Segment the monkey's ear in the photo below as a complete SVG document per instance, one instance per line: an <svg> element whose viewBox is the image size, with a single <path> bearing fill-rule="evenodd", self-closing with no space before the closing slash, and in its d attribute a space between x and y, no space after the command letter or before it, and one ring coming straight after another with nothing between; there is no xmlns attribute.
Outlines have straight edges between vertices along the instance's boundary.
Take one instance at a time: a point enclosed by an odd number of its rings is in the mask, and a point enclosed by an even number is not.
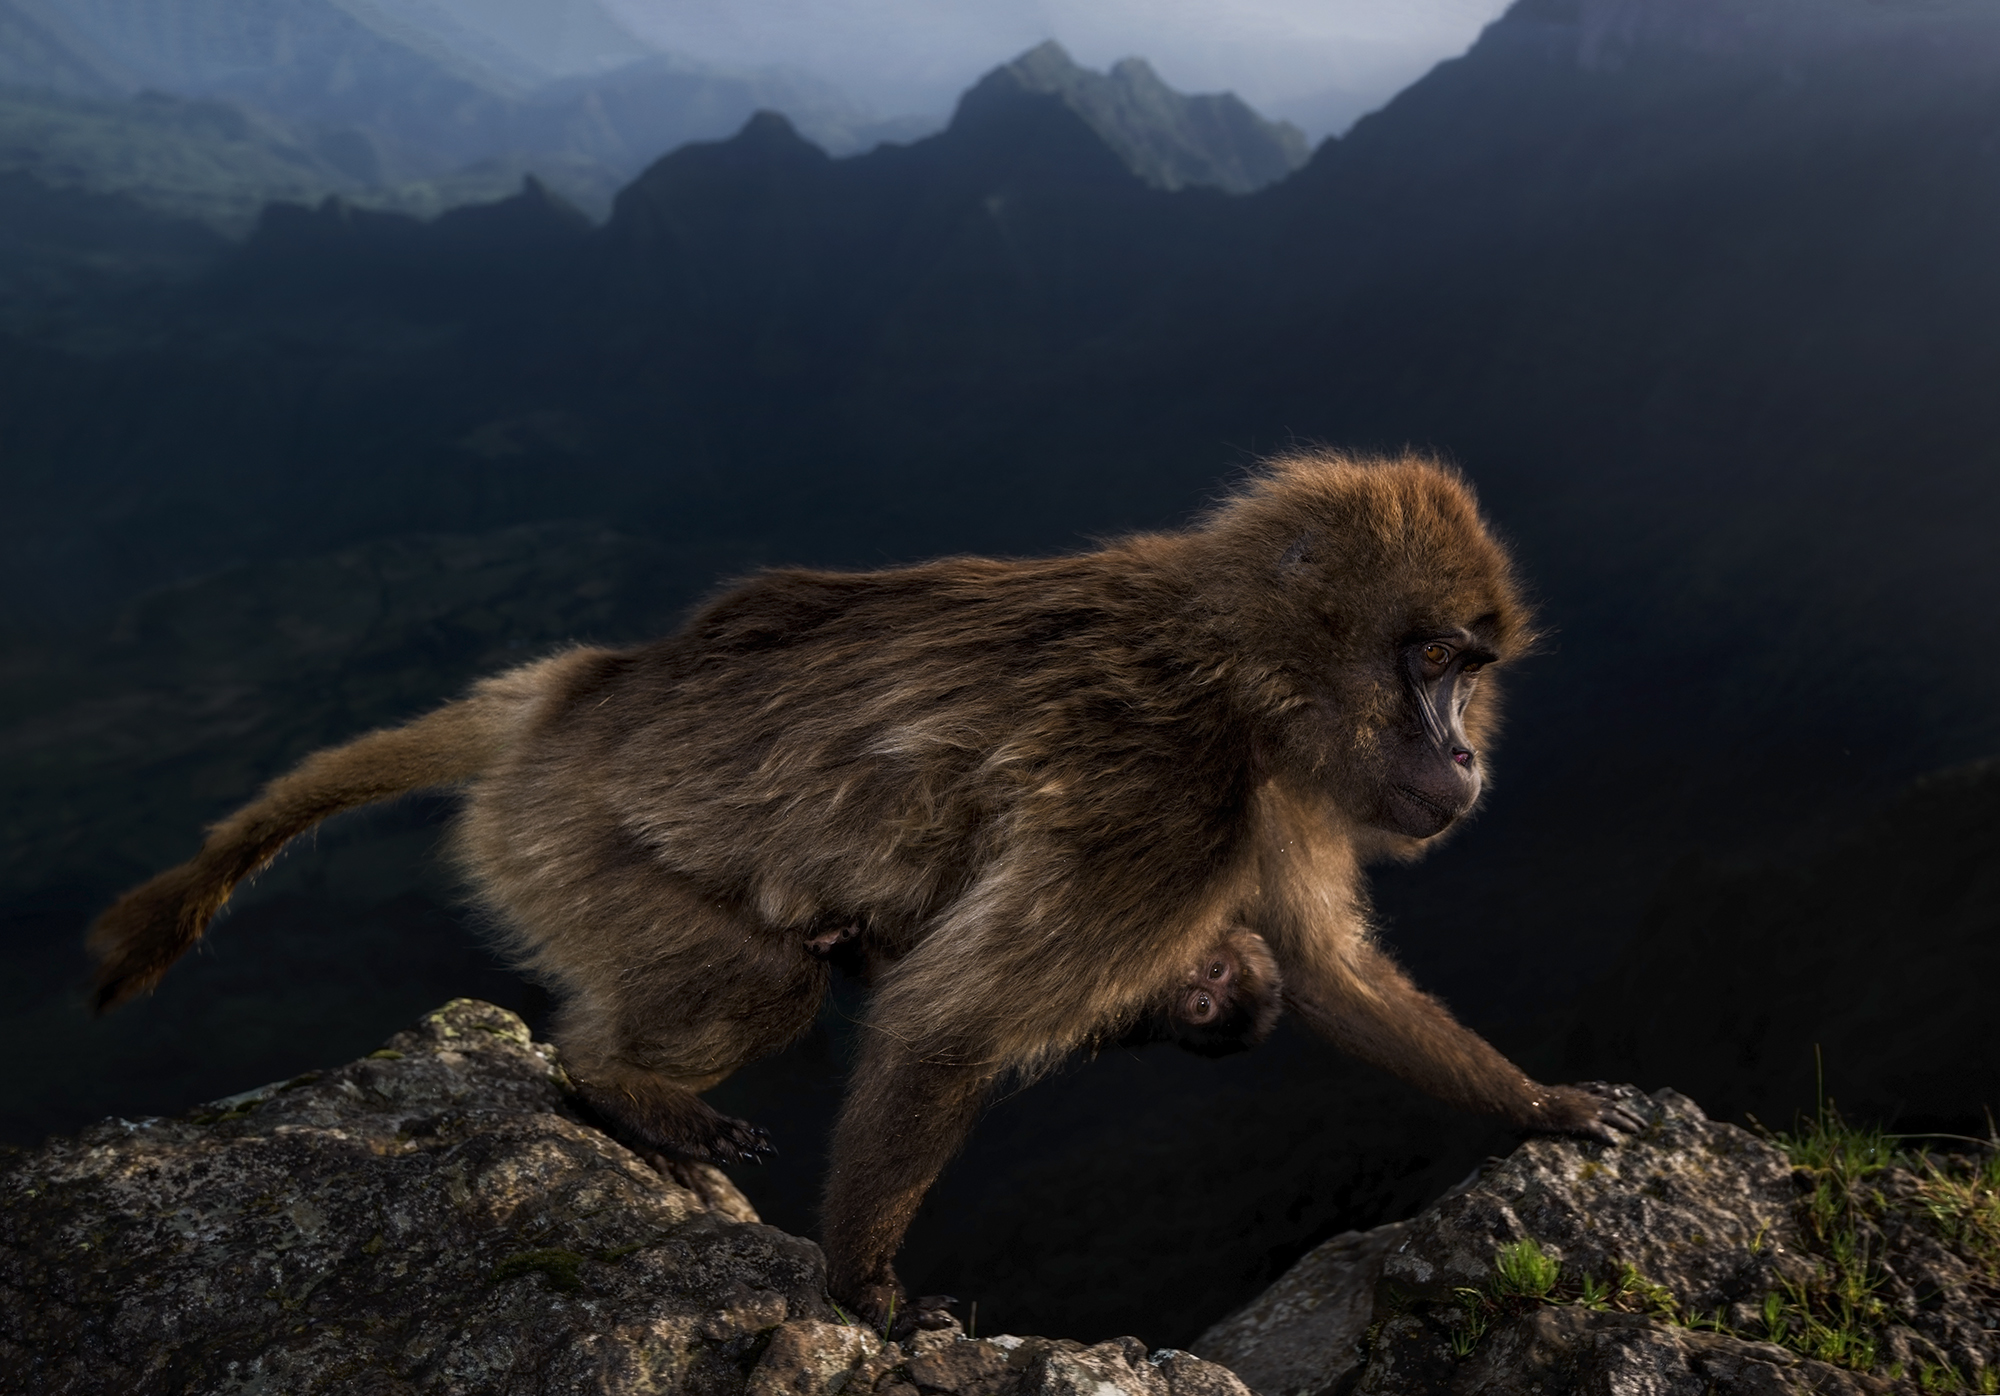
<svg viewBox="0 0 2000 1396"><path fill-rule="evenodd" d="M1278 564L1281 569L1289 569L1313 560L1311 555L1313 546L1316 540L1313 532L1309 531L1302 534L1292 542L1281 556Z"/></svg>

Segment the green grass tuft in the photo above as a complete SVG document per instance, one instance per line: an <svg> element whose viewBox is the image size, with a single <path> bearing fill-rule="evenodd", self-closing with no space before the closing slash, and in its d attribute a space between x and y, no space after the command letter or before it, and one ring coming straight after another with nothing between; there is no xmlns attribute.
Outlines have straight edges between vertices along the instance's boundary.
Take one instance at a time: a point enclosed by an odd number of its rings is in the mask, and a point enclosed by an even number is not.
<svg viewBox="0 0 2000 1396"><path fill-rule="evenodd" d="M1495 1260L1495 1275L1490 1285L1495 1297L1546 1298L1554 1289L1559 1277L1559 1263L1547 1255L1533 1239L1523 1239L1501 1248Z"/></svg>
<svg viewBox="0 0 2000 1396"><path fill-rule="evenodd" d="M1986 1157L1976 1164L1957 1158L1943 1163L1926 1152L1907 1150L1905 1137L1889 1134L1877 1126L1848 1124L1826 1093L1816 1049L1817 1100L1813 1114L1790 1130L1767 1135L1797 1168L1810 1174L1810 1189L1798 1207L1803 1241L1816 1262L1813 1275L1764 1296L1761 1338L1820 1360L1861 1372L1876 1372L1880 1356L1880 1330L1891 1315L1878 1293L1884 1279L1879 1251L1890 1203L1868 1179L1894 1166L1918 1176L1918 1198L1930 1230L1980 1263L2000 1284L2000 1138L1966 1142L1986 1145ZM1980 1393L1992 1391L2000 1374L1979 1370L1968 1376L1951 1367L1923 1363L1916 1378L1923 1392Z"/></svg>

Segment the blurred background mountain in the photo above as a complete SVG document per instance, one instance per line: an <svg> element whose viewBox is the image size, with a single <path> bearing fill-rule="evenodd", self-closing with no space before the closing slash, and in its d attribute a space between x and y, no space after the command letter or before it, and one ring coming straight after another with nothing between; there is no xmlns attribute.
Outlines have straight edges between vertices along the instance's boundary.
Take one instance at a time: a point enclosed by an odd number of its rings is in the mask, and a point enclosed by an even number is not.
<svg viewBox="0 0 2000 1396"><path fill-rule="evenodd" d="M688 141L725 135L761 107L782 107L829 149L844 154L884 139L920 134L934 122L877 117L824 81L794 70L726 70L645 44L593 0L476 5L449 0L286 0L249 7L179 0L0 0L0 163L65 186L129 193L161 211L201 217L228 231L246 231L264 201L338 194L420 214L512 192L528 168L585 210L602 214L616 188L663 151Z"/></svg>
<svg viewBox="0 0 2000 1396"><path fill-rule="evenodd" d="M1982 0L1519 0L1470 47L1316 150L1232 97L1183 97L1137 60L1095 73L1044 44L972 84L936 134L882 144L835 139L808 100L757 96L693 145L549 113L627 110L603 94L678 60L625 50L617 17L534 41L452 37L486 7L288 3L255 31L187 0L6 4L7 62L62 77L20 97L0 184L0 931L16 971L0 989L0 1039L19 1067L0 1101L10 1138L179 1105L352 1055L452 992L545 1008L490 958L433 851L449 801L424 799L339 820L265 876L155 998L94 1024L81 1011L79 930L118 889L188 854L200 828L313 747L419 712L484 673L562 642L656 635L718 581L770 562L879 566L956 550L1027 554L1186 519L1260 455L1303 443L1436 451L1465 468L1533 581L1551 642L1510 679L1510 725L1487 809L1426 862L1375 880L1388 938L1420 979L1538 1072L1635 1078L1780 1125L1813 1100L1815 1046L1842 1108L1907 1128L1982 1132L2000 1097L2000 1049L1988 1027L1999 919L2000 547L2000 11ZM1229 1062L1118 1051L999 1104L918 1220L906 1272L919 1287L978 1299L988 1326L1183 1343L1321 1237L1413 1209L1496 1147L1487 1130L1291 1033ZM847 993L798 1048L723 1085L717 1102L774 1127L786 1153L744 1184L771 1221L805 1229L857 999ZM592 197L565 159L612 171ZM449 184L493 160L493 191Z"/></svg>
<svg viewBox="0 0 2000 1396"><path fill-rule="evenodd" d="M831 83L794 68L727 69L645 43L596 0L525 0L482 6L455 0L289 0L249 8L187 0L0 0L0 165L60 187L127 194L157 211L200 219L225 232L245 233L266 201L334 196L429 217L459 204L505 197L528 171L580 209L601 218L618 188L672 147L730 134L758 109L782 110L806 137L836 156L925 135L940 125L933 116L878 116ZM1166 87L1140 59L1101 75L1079 69L1051 43L1008 66L1005 79L1065 95L1146 179L1168 189L1199 183L1241 192L1278 180L1305 161L1308 146L1297 128L1265 122L1232 95L1187 98Z"/></svg>

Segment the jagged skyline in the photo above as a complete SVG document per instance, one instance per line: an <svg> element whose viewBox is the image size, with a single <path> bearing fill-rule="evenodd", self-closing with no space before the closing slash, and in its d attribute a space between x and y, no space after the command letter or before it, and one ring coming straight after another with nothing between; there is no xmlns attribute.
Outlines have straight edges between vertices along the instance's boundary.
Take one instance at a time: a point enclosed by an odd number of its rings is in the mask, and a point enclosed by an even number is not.
<svg viewBox="0 0 2000 1396"><path fill-rule="evenodd" d="M897 120L935 130L948 115L958 95L991 68L1050 39L1060 43L1086 66L1105 70L1123 58L1142 57L1180 92L1235 94L1268 116L1297 124L1314 140L1342 131L1442 60L1460 54L1505 7L1505 0L1338 0L1309 6L1300 0L1254 0L1222 10L1185 4L1139 6L1131 0L1085 5L1072 0L747 0L741 4L668 4L655 0L345 0L329 8L288 0L263 8L258 24L178 0L0 0L0 84L98 95L107 87L131 93L153 85L184 92L187 63L203 50L199 86L246 77L270 43L320 45L354 27L418 50L466 80L521 96L553 80L598 77L635 62L662 61L783 90L802 85L824 89L814 101L852 107L849 119Z"/></svg>
<svg viewBox="0 0 2000 1396"><path fill-rule="evenodd" d="M1505 0L1317 0L1255 0L1223 7L1133 0L980 0L748 0L690 5L651 0L603 0L626 25L653 43L718 63L793 66L833 83L882 114L945 114L958 93L996 63L1053 38L1086 67L1105 68L1126 56L1144 56L1169 84L1184 92L1233 92L1268 117L1293 121L1315 140L1345 129L1358 116L1380 105L1438 61L1458 55L1505 7Z"/></svg>

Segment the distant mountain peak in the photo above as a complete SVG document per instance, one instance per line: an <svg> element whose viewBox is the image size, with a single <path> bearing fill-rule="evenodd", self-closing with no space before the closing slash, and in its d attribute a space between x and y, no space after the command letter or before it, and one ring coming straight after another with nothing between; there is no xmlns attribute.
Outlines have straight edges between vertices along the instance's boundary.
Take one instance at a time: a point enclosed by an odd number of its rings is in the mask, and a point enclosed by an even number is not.
<svg viewBox="0 0 2000 1396"><path fill-rule="evenodd" d="M1088 125L1138 178L1157 188L1210 187L1243 194L1280 180L1305 163L1311 150L1304 134L1289 123L1268 121L1232 93L1183 95L1166 84L1143 58L1128 56L1104 74L1077 64L1060 44L1050 39L987 74L967 97L1007 90L1056 97Z"/></svg>
<svg viewBox="0 0 2000 1396"><path fill-rule="evenodd" d="M770 109L760 109L752 113L733 140L746 143L783 145L793 143L805 143L791 120L781 112Z"/></svg>
<svg viewBox="0 0 2000 1396"><path fill-rule="evenodd" d="M801 134L788 116L772 109L760 109L752 113L736 134L721 141L691 143L655 162L653 170L673 164L678 158L714 167L721 165L767 169L823 166L831 160L824 150Z"/></svg>

